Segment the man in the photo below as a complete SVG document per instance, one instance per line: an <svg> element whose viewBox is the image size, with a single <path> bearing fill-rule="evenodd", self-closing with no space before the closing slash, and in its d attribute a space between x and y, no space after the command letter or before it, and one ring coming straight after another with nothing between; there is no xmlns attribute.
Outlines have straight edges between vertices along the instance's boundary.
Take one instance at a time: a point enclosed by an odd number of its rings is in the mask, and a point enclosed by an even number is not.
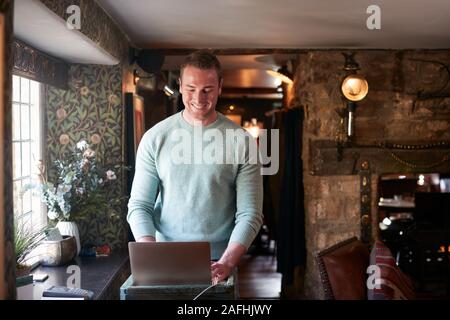
<svg viewBox="0 0 450 320"><path fill-rule="evenodd" d="M223 281L229 276L256 236L262 224L262 180L259 164L251 161L245 144L232 142L234 153L243 148L247 151L243 160L232 163L216 161L205 163L204 154L211 145L211 140L205 141L204 136L217 136L218 132L225 138L227 129L243 133L243 129L215 110L223 81L220 63L216 57L208 51L201 50L193 53L186 58L180 69L180 90L185 109L159 123L146 132L141 141L137 152L136 167L128 209L127 219L137 242L154 241L209 241L211 245L211 258L218 261L211 264L212 278L216 281ZM215 144L226 149L223 142L217 137ZM191 139L179 141L187 136Z"/></svg>

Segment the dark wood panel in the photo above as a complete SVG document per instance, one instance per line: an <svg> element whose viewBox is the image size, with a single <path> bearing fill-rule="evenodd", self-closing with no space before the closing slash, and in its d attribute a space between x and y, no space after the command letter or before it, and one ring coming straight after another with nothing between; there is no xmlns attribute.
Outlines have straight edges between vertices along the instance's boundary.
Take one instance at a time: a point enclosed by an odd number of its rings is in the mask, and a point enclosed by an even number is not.
<svg viewBox="0 0 450 320"><path fill-rule="evenodd" d="M69 67L68 64L60 60L50 56L30 46L19 40L15 39L13 43L13 72L18 75L63 89L68 89L68 71Z"/></svg>
<svg viewBox="0 0 450 320"><path fill-rule="evenodd" d="M259 94L279 94L279 93L276 88L257 88L253 87L253 88L233 87L223 87L222 90L222 94L240 94L244 95Z"/></svg>
<svg viewBox="0 0 450 320"><path fill-rule="evenodd" d="M11 106L12 94L12 60L13 22L13 14L14 0L4 0L0 2L0 11L3 16L4 32L1 38L4 52L4 60L0 85L3 85L3 95L0 99L3 99L2 103L3 123L2 127L3 149L2 147L3 157L2 167L3 175L3 201L1 204L4 209L4 215L0 216L3 221L3 226L4 230L0 230L4 235L2 244L4 255L0 255L0 259L3 259L4 267L3 272L0 276L4 278L4 288L2 288L5 299L16 299L15 276L15 264L13 221L13 200L12 173L12 110Z"/></svg>
<svg viewBox="0 0 450 320"><path fill-rule="evenodd" d="M310 153L309 160L310 175L326 176L339 175L351 175L358 174L360 168L363 162L368 161L370 164L371 172L376 174L402 172L421 173L444 172L450 172L450 141L445 141L433 143L429 142L411 141L398 143L394 142L386 142L386 147L373 144L362 145L354 144L342 147L342 158L339 160L339 148L336 142L329 140L317 140L309 142ZM411 148L401 148L396 146L410 146Z"/></svg>

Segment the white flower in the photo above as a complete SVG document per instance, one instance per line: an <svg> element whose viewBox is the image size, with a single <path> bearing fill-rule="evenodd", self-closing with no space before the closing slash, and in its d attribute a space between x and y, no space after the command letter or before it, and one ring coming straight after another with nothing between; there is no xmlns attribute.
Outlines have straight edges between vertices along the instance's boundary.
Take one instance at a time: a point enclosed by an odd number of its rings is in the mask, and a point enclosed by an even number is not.
<svg viewBox="0 0 450 320"><path fill-rule="evenodd" d="M83 189L85 188L77 188L76 190L77 194L82 195L83 195L85 190Z"/></svg>
<svg viewBox="0 0 450 320"><path fill-rule="evenodd" d="M50 220L54 220L58 218L58 213L56 211L50 210L49 209L48 213L47 213Z"/></svg>
<svg viewBox="0 0 450 320"><path fill-rule="evenodd" d="M88 143L84 140L81 140L81 141L77 143L77 147L79 150L83 150L89 147Z"/></svg>
<svg viewBox="0 0 450 320"><path fill-rule="evenodd" d="M110 170L109 169L106 173L108 181L109 180L113 180L117 179L117 178L114 171Z"/></svg>

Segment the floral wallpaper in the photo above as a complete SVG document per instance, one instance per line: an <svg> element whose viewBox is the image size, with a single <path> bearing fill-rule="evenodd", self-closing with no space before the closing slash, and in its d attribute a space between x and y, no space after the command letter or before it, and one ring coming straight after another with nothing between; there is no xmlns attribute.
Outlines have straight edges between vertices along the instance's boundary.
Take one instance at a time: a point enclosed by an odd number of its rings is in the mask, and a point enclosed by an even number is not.
<svg viewBox="0 0 450 320"><path fill-rule="evenodd" d="M78 141L85 140L96 153L98 161L107 166L123 162L123 115L121 86L122 88L122 71L121 66L80 65L76 64L69 68L69 90L63 90L48 86L46 91L47 109L47 154L48 180L55 181L56 170L52 165L56 159L62 159L73 151ZM115 222L99 217L104 215L92 213L93 218L86 221L77 221L80 232L82 245L100 245L109 244L113 249L123 247L126 243L127 231L125 218L126 212L126 202L115 209L120 218L120 223ZM123 173L117 172L116 186L111 197L118 198L124 193Z"/></svg>
<svg viewBox="0 0 450 320"><path fill-rule="evenodd" d="M80 32L89 38L99 46L118 59L122 61L127 58L128 51L128 41L125 36L110 17L105 12L95 1L91 0L40 0L44 5L64 20L68 18L67 8L72 5L77 5L80 7L81 19L81 28Z"/></svg>

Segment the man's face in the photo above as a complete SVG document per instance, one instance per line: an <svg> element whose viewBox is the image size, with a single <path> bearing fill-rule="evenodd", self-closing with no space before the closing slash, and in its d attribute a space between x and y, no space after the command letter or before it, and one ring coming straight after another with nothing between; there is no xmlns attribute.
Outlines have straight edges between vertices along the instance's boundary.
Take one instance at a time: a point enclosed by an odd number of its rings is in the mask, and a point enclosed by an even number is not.
<svg viewBox="0 0 450 320"><path fill-rule="evenodd" d="M202 70L192 66L186 66L183 71L180 80L180 89L185 109L186 116L191 119L206 122L215 118L215 109L218 98L221 92L222 81L219 81L217 73L215 69Z"/></svg>

